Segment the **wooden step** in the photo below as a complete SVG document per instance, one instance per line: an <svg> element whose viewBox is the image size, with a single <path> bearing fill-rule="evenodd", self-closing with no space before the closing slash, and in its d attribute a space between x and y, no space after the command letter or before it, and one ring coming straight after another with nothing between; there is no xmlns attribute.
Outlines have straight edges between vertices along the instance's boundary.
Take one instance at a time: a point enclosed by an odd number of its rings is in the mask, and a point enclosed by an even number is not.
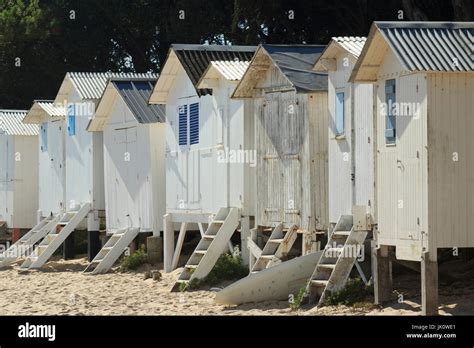
<svg viewBox="0 0 474 348"><path fill-rule="evenodd" d="M203 255L208 251L206 250L195 250L194 253L199 255Z"/></svg>
<svg viewBox="0 0 474 348"><path fill-rule="evenodd" d="M335 264L318 264L318 267L324 269L333 270L335 268Z"/></svg>
<svg viewBox="0 0 474 348"><path fill-rule="evenodd" d="M215 235L208 235L204 234L202 238L204 239L208 239L213 240L215 237Z"/></svg>
<svg viewBox="0 0 474 348"><path fill-rule="evenodd" d="M283 242L284 240L284 238L280 238L282 239L271 239L267 241L270 243L277 243L279 244Z"/></svg>
<svg viewBox="0 0 474 348"><path fill-rule="evenodd" d="M351 232L352 231L334 231L333 235L338 236L349 236Z"/></svg>
<svg viewBox="0 0 474 348"><path fill-rule="evenodd" d="M217 224L224 224L225 220L213 220L212 223Z"/></svg>
<svg viewBox="0 0 474 348"><path fill-rule="evenodd" d="M311 285L319 287L326 287L328 283L328 280L311 280Z"/></svg>

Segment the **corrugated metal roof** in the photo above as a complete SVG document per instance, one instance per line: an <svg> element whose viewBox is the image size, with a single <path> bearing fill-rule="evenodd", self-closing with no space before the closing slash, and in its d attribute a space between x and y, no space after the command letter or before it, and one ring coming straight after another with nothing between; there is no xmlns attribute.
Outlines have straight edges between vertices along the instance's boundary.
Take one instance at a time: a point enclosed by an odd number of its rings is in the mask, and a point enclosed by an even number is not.
<svg viewBox="0 0 474 348"><path fill-rule="evenodd" d="M318 59L324 50L326 46L322 45L262 45L262 46L282 72L295 87L298 92L327 91L328 85L327 74L316 72L312 70L314 64Z"/></svg>
<svg viewBox="0 0 474 348"><path fill-rule="evenodd" d="M64 106L59 104L57 105L52 101L40 100L35 101L49 116L54 117L62 117L66 116L66 110Z"/></svg>
<svg viewBox="0 0 474 348"><path fill-rule="evenodd" d="M360 54L366 41L366 37L359 37L346 36L342 37L333 37L332 40L336 42L346 50L357 58Z"/></svg>
<svg viewBox="0 0 474 348"><path fill-rule="evenodd" d="M23 118L27 115L27 110L0 110L0 133L4 133L8 135L19 136L25 135L30 136L39 135L39 129L38 125L32 124L26 124L22 123Z"/></svg>
<svg viewBox="0 0 474 348"><path fill-rule="evenodd" d="M378 28L389 45L406 69L412 71L474 71L474 22L375 22L375 26Z"/></svg>
<svg viewBox="0 0 474 348"><path fill-rule="evenodd" d="M141 73L123 73L101 72L70 72L65 76L69 78L78 91L82 99L100 99L100 98L106 87L108 80L112 78L131 79L138 79L142 78L147 79L157 79L157 74Z"/></svg>
<svg viewBox="0 0 474 348"><path fill-rule="evenodd" d="M237 81L241 79L248 67L250 61L211 61L211 65L216 69L223 75L225 79L232 81Z"/></svg>
<svg viewBox="0 0 474 348"><path fill-rule="evenodd" d="M118 92L122 97L125 102L130 109L137 121L142 124L161 122L165 122L165 105L148 104L148 100L154 88L155 80L140 80L136 81L130 80L111 80Z"/></svg>
<svg viewBox="0 0 474 348"><path fill-rule="evenodd" d="M198 45L174 44L170 47L176 54L181 64L195 87L203 74L206 70L211 61L233 61L237 60L242 61L250 61L256 49L256 46L235 46L213 45ZM197 89L197 93L201 95L212 94L211 90L207 89L201 90Z"/></svg>

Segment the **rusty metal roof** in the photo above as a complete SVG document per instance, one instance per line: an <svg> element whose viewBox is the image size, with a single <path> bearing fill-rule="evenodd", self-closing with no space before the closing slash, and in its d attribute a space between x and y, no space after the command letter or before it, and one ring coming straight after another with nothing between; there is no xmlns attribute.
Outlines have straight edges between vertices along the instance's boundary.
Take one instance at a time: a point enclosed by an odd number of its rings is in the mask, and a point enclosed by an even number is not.
<svg viewBox="0 0 474 348"><path fill-rule="evenodd" d="M3 133L8 135L17 136L34 136L39 134L39 129L38 125L32 124L28 124L22 123L23 118L27 115L27 110L0 110L0 134Z"/></svg>

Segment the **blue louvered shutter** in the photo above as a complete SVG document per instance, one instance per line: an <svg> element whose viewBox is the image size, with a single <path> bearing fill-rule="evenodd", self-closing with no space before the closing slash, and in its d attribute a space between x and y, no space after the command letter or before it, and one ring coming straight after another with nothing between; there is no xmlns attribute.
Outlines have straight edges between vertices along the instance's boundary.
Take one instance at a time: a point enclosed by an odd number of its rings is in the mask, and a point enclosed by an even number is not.
<svg viewBox="0 0 474 348"><path fill-rule="evenodd" d="M199 103L192 103L194 104L190 104L190 114L189 118L190 128L190 143L191 145L200 143L199 142Z"/></svg>
<svg viewBox="0 0 474 348"><path fill-rule="evenodd" d="M46 122L42 123L40 128L41 134L41 151L43 152L47 151L47 138L48 124L49 123Z"/></svg>
<svg viewBox="0 0 474 348"><path fill-rule="evenodd" d="M386 80L385 85L386 116L385 135L387 145L388 144L394 144L396 139L396 118L395 120L396 115L393 114L393 107L395 106L396 98L396 84L395 79L389 79L391 80Z"/></svg>
<svg viewBox="0 0 474 348"><path fill-rule="evenodd" d="M179 145L187 145L187 135L188 127L187 122L188 124L187 115L187 105L180 105L178 109L178 139Z"/></svg>
<svg viewBox="0 0 474 348"><path fill-rule="evenodd" d="M70 136L75 135L75 113L74 104L70 104L67 108L68 118L68 135Z"/></svg>

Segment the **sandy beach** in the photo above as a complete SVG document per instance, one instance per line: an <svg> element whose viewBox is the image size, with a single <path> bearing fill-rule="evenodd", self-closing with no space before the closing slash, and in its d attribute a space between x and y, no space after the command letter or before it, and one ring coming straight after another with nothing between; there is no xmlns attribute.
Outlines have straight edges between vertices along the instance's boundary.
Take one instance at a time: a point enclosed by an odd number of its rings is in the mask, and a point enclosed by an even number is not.
<svg viewBox="0 0 474 348"><path fill-rule="evenodd" d="M230 307L214 304L214 291L196 291L181 293L171 293L170 289L180 274L180 268L169 274L163 274L162 280L144 279L144 272L150 269L160 269L160 264L155 267L145 265L135 272L121 273L115 269L110 273L102 275L89 275L81 273L87 264L87 260L83 258L69 261L60 260L48 262L41 270L20 271L18 264L0 271L1 282L0 287L0 315L273 315L420 315L420 300L416 293L409 295L402 305L395 300L382 308L367 303L355 308L343 306L317 308L304 308L297 311L290 310L287 301L276 301ZM440 288L440 314L449 315L474 314L474 283L470 282L462 287ZM418 277L404 277L401 283L394 283L396 291L404 291L404 286L408 289L418 286Z"/></svg>

